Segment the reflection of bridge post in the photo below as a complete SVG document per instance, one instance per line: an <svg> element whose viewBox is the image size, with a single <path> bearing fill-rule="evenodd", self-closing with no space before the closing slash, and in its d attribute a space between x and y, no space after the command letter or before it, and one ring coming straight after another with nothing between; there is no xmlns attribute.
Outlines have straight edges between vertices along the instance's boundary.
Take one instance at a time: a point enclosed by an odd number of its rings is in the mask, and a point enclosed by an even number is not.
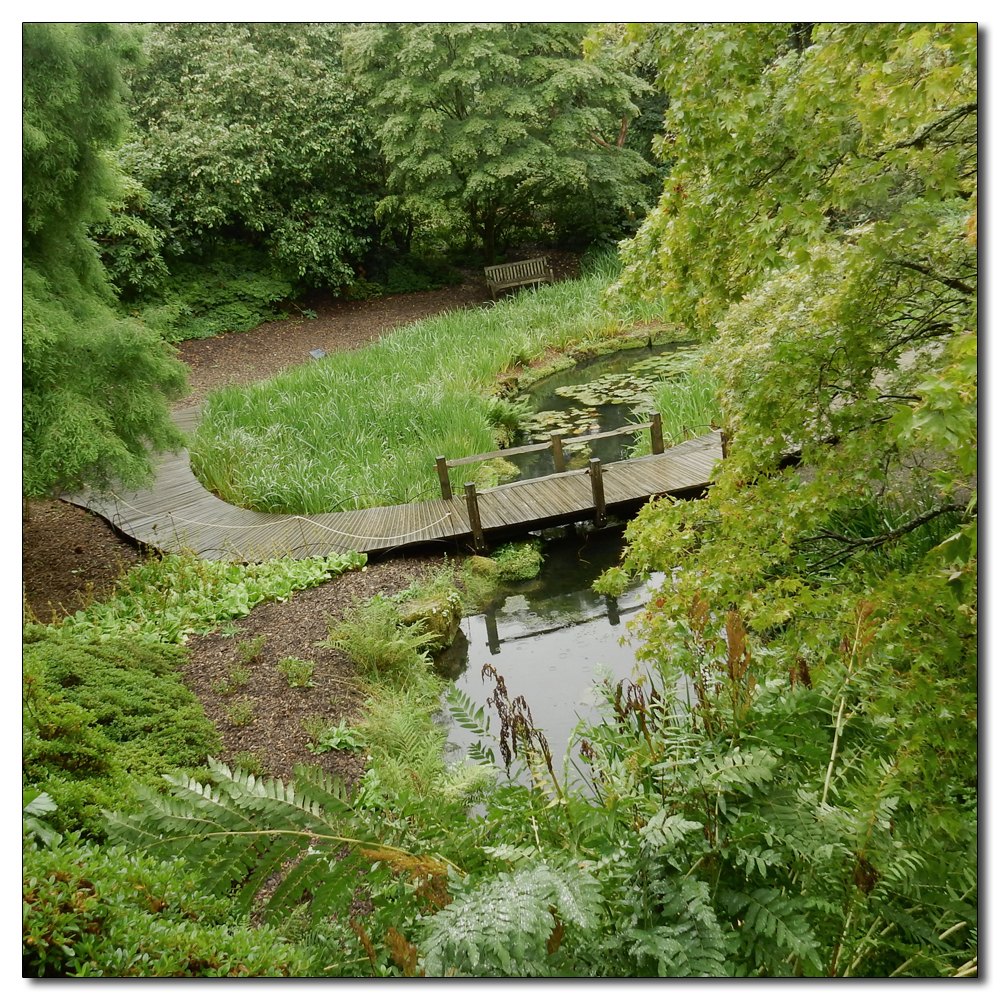
<svg viewBox="0 0 1000 1000"><path fill-rule="evenodd" d="M610 595L605 595L608 620L613 625L618 625L620 622L620 612L618 602L616 598Z"/></svg>
<svg viewBox="0 0 1000 1000"><path fill-rule="evenodd" d="M491 654L496 655L500 653L500 642L498 633L496 617L494 608L491 606L485 610L484 615L487 633L488 644Z"/></svg>

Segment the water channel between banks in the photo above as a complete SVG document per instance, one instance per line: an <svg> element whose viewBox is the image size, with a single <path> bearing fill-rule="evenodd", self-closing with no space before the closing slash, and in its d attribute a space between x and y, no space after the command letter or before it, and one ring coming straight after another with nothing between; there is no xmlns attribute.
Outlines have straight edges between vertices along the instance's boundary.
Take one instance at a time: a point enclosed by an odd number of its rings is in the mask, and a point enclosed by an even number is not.
<svg viewBox="0 0 1000 1000"><path fill-rule="evenodd" d="M603 570L618 563L623 543L623 525L590 532L582 525L562 530L563 537L550 539L544 547L545 559L540 576L532 580L506 584L484 613L464 617L458 638L441 660L440 669L476 704L483 707L493 692L492 680L482 678L482 667L488 663L504 678L510 698L523 696L531 711L535 726L544 732L560 773L572 732L580 719L599 720L601 699L596 688L603 676L615 682L634 677L636 647L627 625L641 614L647 596L663 581L663 574L654 574L649 583L636 585L616 600L593 592L591 585ZM441 722L449 728L449 759L460 760L479 737L457 725L445 709ZM499 720L489 708L491 734L499 733Z"/></svg>
<svg viewBox="0 0 1000 1000"><path fill-rule="evenodd" d="M658 573L646 584L636 585L616 600L594 593L591 585L604 570L620 562L624 527L618 524L596 532L591 525L576 525L547 534L541 575L532 580L507 584L483 614L465 616L458 637L440 667L475 704L485 706L494 684L481 673L487 663L504 678L510 699L523 695L536 727L544 732L560 772L572 733L580 719L598 720L602 700L596 688L604 677L616 682L634 677L636 646L628 625L642 613L646 598L664 579ZM614 429L638 420L633 408L648 408L648 387L687 363L683 356L690 343L672 343L619 351L541 379L524 397L538 418L529 422L529 432L535 440L546 440L552 432L565 433L568 446L574 435ZM601 439L567 453L569 468L583 466L593 456L608 464L626 458L634 438L626 435ZM525 479L555 472L551 451L511 456ZM450 759L461 759L478 736L458 726L445 710L442 721L449 729ZM490 709L492 734L499 733L499 720Z"/></svg>

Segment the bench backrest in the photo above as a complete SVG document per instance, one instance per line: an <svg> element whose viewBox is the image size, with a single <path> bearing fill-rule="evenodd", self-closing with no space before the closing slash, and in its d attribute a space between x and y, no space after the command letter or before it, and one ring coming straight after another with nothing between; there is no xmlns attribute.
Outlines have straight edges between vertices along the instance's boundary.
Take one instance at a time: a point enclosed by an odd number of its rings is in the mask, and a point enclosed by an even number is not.
<svg viewBox="0 0 1000 1000"><path fill-rule="evenodd" d="M485 272L488 281L495 283L503 283L516 280L548 277L550 273L545 256L531 259L486 267Z"/></svg>

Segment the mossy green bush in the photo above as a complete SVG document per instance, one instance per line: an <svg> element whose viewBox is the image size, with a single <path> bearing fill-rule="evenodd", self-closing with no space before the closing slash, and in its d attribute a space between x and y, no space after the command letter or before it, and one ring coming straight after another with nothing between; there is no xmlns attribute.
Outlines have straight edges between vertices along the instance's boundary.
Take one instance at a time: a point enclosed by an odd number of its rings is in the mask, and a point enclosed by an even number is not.
<svg viewBox="0 0 1000 1000"><path fill-rule="evenodd" d="M400 606L400 619L403 625L420 625L427 632L433 635L426 645L426 649L432 653L440 651L450 645L459 629L463 612L462 596L452 587L451 589L420 595L411 598Z"/></svg>
<svg viewBox="0 0 1000 1000"><path fill-rule="evenodd" d="M533 541L511 543L498 547L491 556L497 565L498 578L502 581L513 581L531 579L539 574L543 558L540 541Z"/></svg>
<svg viewBox="0 0 1000 1000"><path fill-rule="evenodd" d="M249 330L265 321L283 318L288 314L284 306L298 291L297 282L265 253L239 244L221 244L212 255L198 261L170 261L170 274L161 284L162 301L151 301L141 314L144 322L171 342L211 337L223 332Z"/></svg>
<svg viewBox="0 0 1000 1000"><path fill-rule="evenodd" d="M185 860L158 861L120 847L106 848L69 836L51 848L43 848L30 839L24 841L22 974L26 977L66 978L285 977L302 975L304 964L300 950L282 939L277 929L231 922L229 901L200 891Z"/></svg>
<svg viewBox="0 0 1000 1000"><path fill-rule="evenodd" d="M164 771L195 767L220 750L219 737L194 694L183 683L178 669L187 657L182 649L137 639L92 639L62 634L43 626L27 625L23 635L24 780L49 793L60 808L55 815L56 825L66 829L78 827L100 832L100 808L120 807L122 797L128 797L130 777L157 786Z"/></svg>

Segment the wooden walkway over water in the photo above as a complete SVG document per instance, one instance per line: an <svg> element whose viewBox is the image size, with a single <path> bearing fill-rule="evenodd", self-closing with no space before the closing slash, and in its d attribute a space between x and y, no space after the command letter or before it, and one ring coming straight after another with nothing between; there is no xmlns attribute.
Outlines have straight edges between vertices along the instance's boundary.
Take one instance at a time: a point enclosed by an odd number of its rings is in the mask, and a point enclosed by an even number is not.
<svg viewBox="0 0 1000 1000"><path fill-rule="evenodd" d="M265 513L234 507L210 493L194 478L186 451L155 457L155 478L150 488L134 492L65 495L63 499L96 512L129 537L163 552L191 551L203 558L236 562L255 562L275 557L324 555L353 550L373 554L437 541L473 548L539 528L594 519L595 493L591 469L580 469L500 486L475 494L480 526L470 520L470 506L466 496L360 510L303 516ZM688 497L710 485L716 460L722 459L721 432L715 431L656 454L604 465L598 470L607 512L632 512L653 496L668 494ZM196 407L173 414L182 431L195 428L200 413Z"/></svg>

